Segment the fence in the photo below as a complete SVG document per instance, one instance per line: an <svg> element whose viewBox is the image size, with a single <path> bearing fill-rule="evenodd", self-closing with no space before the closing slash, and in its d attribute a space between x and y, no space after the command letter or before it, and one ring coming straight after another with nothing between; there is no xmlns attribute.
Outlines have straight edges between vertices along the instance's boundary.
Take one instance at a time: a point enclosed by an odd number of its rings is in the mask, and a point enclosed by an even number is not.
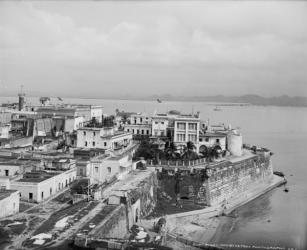
<svg viewBox="0 0 307 250"><path fill-rule="evenodd" d="M194 166L208 163L207 159L205 158L199 158L201 159L191 160L179 160L175 161L169 160L147 160L147 165L154 166L173 166L178 167L183 166Z"/></svg>

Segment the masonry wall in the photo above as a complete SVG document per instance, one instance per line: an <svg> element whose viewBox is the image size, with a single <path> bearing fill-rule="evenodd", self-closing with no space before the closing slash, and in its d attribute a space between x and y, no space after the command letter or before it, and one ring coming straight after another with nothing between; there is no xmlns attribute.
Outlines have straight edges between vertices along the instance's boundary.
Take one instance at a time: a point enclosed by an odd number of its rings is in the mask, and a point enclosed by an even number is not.
<svg viewBox="0 0 307 250"><path fill-rule="evenodd" d="M7 198L0 200L0 218L6 217L7 216L12 215L19 212L19 199L20 199L18 190L15 192L11 193Z"/></svg>
<svg viewBox="0 0 307 250"><path fill-rule="evenodd" d="M124 238L128 231L126 215L125 205L122 204L113 210L113 212L108 215L105 220L100 223L100 224L96 226L95 230L90 231L92 236L104 238L110 237L113 238Z"/></svg>
<svg viewBox="0 0 307 250"><path fill-rule="evenodd" d="M248 158L236 162L226 161L218 163L208 168L200 169L185 168L184 170L180 169L180 175L173 170L164 170L158 174L159 184L159 195L164 198L168 199L172 203L176 202L177 194L181 199L185 199L200 206L209 206L224 202L225 201L260 183L269 182L273 177L273 169L269 153L260 153L257 155L252 155ZM180 181L175 181L177 177Z"/></svg>
<svg viewBox="0 0 307 250"><path fill-rule="evenodd" d="M128 201L129 207L130 207L139 200L140 200L140 205L139 218L143 218L150 214L154 209L156 205L157 201L157 191L158 183L157 176L155 172L153 172L150 176L146 178L139 183L137 188L132 190L128 193Z"/></svg>
<svg viewBox="0 0 307 250"><path fill-rule="evenodd" d="M248 159L239 162L231 163L227 166L222 166L219 168L212 169L211 173L209 174L209 178L206 179L203 185L205 190L205 195L208 205L213 205L224 202L254 186L261 183L269 182L273 177L273 170L271 161L269 155L257 155Z"/></svg>

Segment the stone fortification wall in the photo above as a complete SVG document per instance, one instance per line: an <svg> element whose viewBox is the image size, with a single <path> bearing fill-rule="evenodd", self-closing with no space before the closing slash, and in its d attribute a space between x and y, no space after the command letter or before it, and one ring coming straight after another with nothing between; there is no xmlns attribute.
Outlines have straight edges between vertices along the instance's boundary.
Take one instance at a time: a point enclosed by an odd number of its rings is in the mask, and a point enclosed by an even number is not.
<svg viewBox="0 0 307 250"><path fill-rule="evenodd" d="M122 204L115 208L100 224L96 226L94 230L91 231L90 236L92 236L104 238L124 238L128 231L128 226L126 217L126 213L125 206Z"/></svg>
<svg viewBox="0 0 307 250"><path fill-rule="evenodd" d="M203 184L203 186L206 191L206 199L208 205L213 205L224 202L254 186L260 183L269 182L273 177L273 170L272 165L269 154L260 153L262 154L255 155L241 161L233 162L229 162L226 164L207 170L207 175L208 177Z"/></svg>
<svg viewBox="0 0 307 250"><path fill-rule="evenodd" d="M150 214L154 209L156 205L157 201L157 191L158 183L157 176L155 172L152 172L152 174L146 178L145 178L139 183L135 189L133 189L128 192L128 198L127 196L129 207L134 204L139 200L140 205L139 210L139 214L140 218L142 218Z"/></svg>
<svg viewBox="0 0 307 250"><path fill-rule="evenodd" d="M160 191L159 195L161 199L167 198L170 203L176 202L176 198L178 197L200 206L211 206L225 201L262 182L269 182L273 177L273 170L269 152L261 152L261 153L246 155L241 158L233 158L233 160L227 160L220 162L213 163L202 169L190 168L173 170L173 171L164 169L158 173L159 185Z"/></svg>

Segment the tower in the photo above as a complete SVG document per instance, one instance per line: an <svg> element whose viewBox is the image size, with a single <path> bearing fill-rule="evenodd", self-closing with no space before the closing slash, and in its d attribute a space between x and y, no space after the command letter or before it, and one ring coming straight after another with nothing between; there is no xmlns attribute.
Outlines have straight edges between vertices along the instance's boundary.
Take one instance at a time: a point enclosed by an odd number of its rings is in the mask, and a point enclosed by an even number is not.
<svg viewBox="0 0 307 250"><path fill-rule="evenodd" d="M19 111L23 110L24 106L25 98L25 93L23 91L23 85L21 85L21 87L20 91L18 95L19 96L18 109Z"/></svg>

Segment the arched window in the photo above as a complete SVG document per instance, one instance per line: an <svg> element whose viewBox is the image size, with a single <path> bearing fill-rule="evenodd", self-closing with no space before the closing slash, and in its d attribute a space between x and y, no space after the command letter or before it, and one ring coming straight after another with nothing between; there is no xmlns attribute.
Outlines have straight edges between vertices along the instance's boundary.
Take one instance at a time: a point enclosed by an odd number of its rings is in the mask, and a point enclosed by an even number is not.
<svg viewBox="0 0 307 250"><path fill-rule="evenodd" d="M108 174L112 173L111 172L111 167L107 167Z"/></svg>

